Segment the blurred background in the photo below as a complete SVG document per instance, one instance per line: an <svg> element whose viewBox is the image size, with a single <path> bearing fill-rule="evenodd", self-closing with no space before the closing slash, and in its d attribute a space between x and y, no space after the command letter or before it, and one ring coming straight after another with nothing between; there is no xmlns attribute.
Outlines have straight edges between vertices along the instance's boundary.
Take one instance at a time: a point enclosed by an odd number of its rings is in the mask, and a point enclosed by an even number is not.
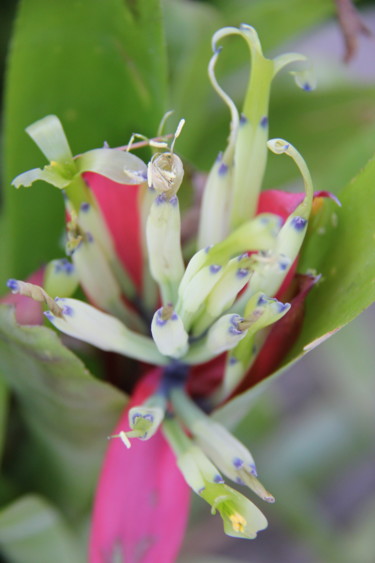
<svg viewBox="0 0 375 563"><path fill-rule="evenodd" d="M373 563L375 559L375 356L374 338L375 311L374 306L273 382L235 432L254 454L261 479L276 498L276 504L262 507L269 521L269 529L252 542L231 539L223 535L220 518L210 516L207 505L194 497L189 530L178 562L215 563L249 562L254 563ZM295 88L287 74L277 79L273 91L270 114L270 136L285 137L298 147L308 163L317 189L335 191L347 184L373 153L375 133L375 3L370 1L357 3L362 20L373 33L371 37L359 34L357 50L349 64L343 62L345 51L343 36L331 1L224 0L200 1L164 0L169 93L168 108L175 109L176 123L182 115L188 121L177 148L192 167L206 172L228 135L228 113L209 86L206 69L210 54L210 37L221 25L237 25L243 21L256 27L267 55L296 50L312 58L319 88L308 95ZM241 99L248 72L246 47L234 40L218 65L220 81L237 101ZM1 279L11 275L27 276L40 258L11 263L7 257L21 255L23 240L21 235L15 242L2 240ZM3 0L0 22L1 74L4 81L5 62L18 3L13 0ZM289 189L295 184L294 169L289 163L270 156L264 188L277 186ZM103 138L76 133L74 119L63 113L74 149L79 152L103 143ZM33 154L7 166L3 174L3 190L9 190L9 178L29 167L26 163L36 157L30 145L21 140L20 153L26 147ZM130 119L127 130L110 130L112 145L125 144L135 123ZM54 233L43 243L43 259L55 258ZM46 101L45 113L52 110ZM25 89L23 95L27 101L29 91ZM36 214L32 219L35 225L39 220ZM6 212L15 207L7 203ZM43 112L43 103L37 110Z"/></svg>

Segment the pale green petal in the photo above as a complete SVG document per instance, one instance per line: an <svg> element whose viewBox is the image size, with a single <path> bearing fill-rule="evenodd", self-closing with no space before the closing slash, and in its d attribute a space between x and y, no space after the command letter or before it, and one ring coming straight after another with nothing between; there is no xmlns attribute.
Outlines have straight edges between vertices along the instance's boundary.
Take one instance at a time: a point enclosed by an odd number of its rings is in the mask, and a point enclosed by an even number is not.
<svg viewBox="0 0 375 563"><path fill-rule="evenodd" d="M38 168L32 169L19 175L12 181L12 185L16 188L25 187L30 187L35 181L40 180L44 181L58 188L62 189L66 187L71 181L71 179L63 177L60 172L53 167L48 165L42 169Z"/></svg>
<svg viewBox="0 0 375 563"><path fill-rule="evenodd" d="M79 172L94 172L110 179L111 180L120 184L140 184L145 182L147 178L147 168L144 162L132 153L116 149L106 148L102 148L89 151L77 157L75 161Z"/></svg>
<svg viewBox="0 0 375 563"><path fill-rule="evenodd" d="M76 299L64 298L57 298L56 303L64 309L62 318L57 317L48 311L45 315L57 329L68 335L93 345L103 350L115 352L138 360L161 365L168 363L167 359L159 353L152 339L131 331L116 318L100 311L94 307Z"/></svg>
<svg viewBox="0 0 375 563"><path fill-rule="evenodd" d="M64 165L66 165L72 161L72 154L61 123L57 116L53 115L49 115L35 122L26 128L26 131L46 157L49 162L58 162Z"/></svg>

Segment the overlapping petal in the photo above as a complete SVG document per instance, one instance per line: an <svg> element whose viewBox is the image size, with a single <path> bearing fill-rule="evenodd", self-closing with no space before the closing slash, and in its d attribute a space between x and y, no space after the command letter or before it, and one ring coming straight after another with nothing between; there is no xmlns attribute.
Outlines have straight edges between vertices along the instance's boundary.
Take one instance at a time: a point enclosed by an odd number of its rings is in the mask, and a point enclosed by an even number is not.
<svg viewBox="0 0 375 563"><path fill-rule="evenodd" d="M140 186L136 185L122 185L110 180L103 176L90 172L84 174L84 178L94 193L96 197L109 229L112 235L117 253L136 285L140 288L142 277L142 257L141 244L140 221L138 206L138 199Z"/></svg>

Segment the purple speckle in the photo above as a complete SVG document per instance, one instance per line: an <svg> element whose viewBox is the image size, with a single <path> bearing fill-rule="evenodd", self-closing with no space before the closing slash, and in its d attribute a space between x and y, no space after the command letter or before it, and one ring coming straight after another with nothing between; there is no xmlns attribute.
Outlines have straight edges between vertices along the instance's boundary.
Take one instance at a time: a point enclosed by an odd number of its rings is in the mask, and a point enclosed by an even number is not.
<svg viewBox="0 0 375 563"><path fill-rule="evenodd" d="M164 193L160 194L155 198L155 203L156 205L160 205L164 204L167 200L166 201L166 197Z"/></svg>
<svg viewBox="0 0 375 563"><path fill-rule="evenodd" d="M241 330L240 330L234 326L230 326L228 330L229 333L235 336L243 334Z"/></svg>
<svg viewBox="0 0 375 563"><path fill-rule="evenodd" d="M240 315L235 314L231 316L230 322L232 326L229 328L229 332L233 334L242 334L242 331L238 329L238 323L244 320Z"/></svg>
<svg viewBox="0 0 375 563"><path fill-rule="evenodd" d="M90 232L86 232L85 235L86 241L89 243L93 243L94 239L94 238Z"/></svg>
<svg viewBox="0 0 375 563"><path fill-rule="evenodd" d="M242 278L246 277L249 273L249 269L247 268L239 268L236 273L236 276L241 279Z"/></svg>
<svg viewBox="0 0 375 563"><path fill-rule="evenodd" d="M280 270L284 271L288 268L290 264L290 260L286 257L279 261L279 266Z"/></svg>
<svg viewBox="0 0 375 563"><path fill-rule="evenodd" d="M74 266L68 259L64 258L63 259L57 260L55 261L54 268L56 274L60 273L64 273L69 275L73 274L74 270L75 270Z"/></svg>
<svg viewBox="0 0 375 563"><path fill-rule="evenodd" d="M142 418L142 414L137 412L132 415L132 425L135 425L138 418Z"/></svg>
<svg viewBox="0 0 375 563"><path fill-rule="evenodd" d="M141 417L145 420L152 422L154 421L154 416L150 413L148 413L144 415Z"/></svg>
<svg viewBox="0 0 375 563"><path fill-rule="evenodd" d="M62 311L65 316L70 316L71 318L74 314L74 311L72 307L67 305L64 305L62 309Z"/></svg>
<svg viewBox="0 0 375 563"><path fill-rule="evenodd" d="M223 156L223 152L221 151L220 151L217 156L216 161L216 162L220 162L221 161Z"/></svg>
<svg viewBox="0 0 375 563"><path fill-rule="evenodd" d="M156 325L162 327L166 325L167 324L167 320L162 318L162 309L159 309L156 316Z"/></svg>
<svg viewBox="0 0 375 563"><path fill-rule="evenodd" d="M87 202L83 202L80 207L80 210L85 213L86 212L88 212L90 208L90 204Z"/></svg>
<svg viewBox="0 0 375 563"><path fill-rule="evenodd" d="M214 54L218 54L216 55L220 54L221 50L222 52L223 47L221 46L215 46L214 53Z"/></svg>
<svg viewBox="0 0 375 563"><path fill-rule="evenodd" d="M243 114L241 114L240 119L240 125L242 125L246 124L248 120L246 116Z"/></svg>
<svg viewBox="0 0 375 563"><path fill-rule="evenodd" d="M240 458L237 457L232 460L232 462L233 466L237 469L239 469L243 467L244 463L244 461Z"/></svg>
<svg viewBox="0 0 375 563"><path fill-rule="evenodd" d="M234 365L238 363L238 359L236 357L232 356L229 359L229 365Z"/></svg>
<svg viewBox="0 0 375 563"><path fill-rule="evenodd" d="M248 467L250 469L250 473L254 476L257 477L257 472L255 464L249 464Z"/></svg>
<svg viewBox="0 0 375 563"><path fill-rule="evenodd" d="M213 264L209 266L209 269L212 274L215 274L219 272L222 268L222 266L217 264Z"/></svg>
<svg viewBox="0 0 375 563"><path fill-rule="evenodd" d="M298 216L296 216L292 219L291 224L297 231L301 231L304 230L307 224L307 220L302 217Z"/></svg>
<svg viewBox="0 0 375 563"><path fill-rule="evenodd" d="M240 485L244 486L246 485L244 481L239 477L236 478L236 483Z"/></svg>
<svg viewBox="0 0 375 563"><path fill-rule="evenodd" d="M285 304L280 302L278 304L278 309L279 313L283 313L290 309L290 304L286 303Z"/></svg>
<svg viewBox="0 0 375 563"><path fill-rule="evenodd" d="M205 248L204 250L207 255L208 253L211 249L213 245L210 245L206 247Z"/></svg>
<svg viewBox="0 0 375 563"><path fill-rule="evenodd" d="M227 173L228 169L228 167L225 163L221 163L221 165L219 167L218 172L219 176L223 176Z"/></svg>
<svg viewBox="0 0 375 563"><path fill-rule="evenodd" d="M178 316L176 312L174 312L171 317L171 320L174 321L178 320Z"/></svg>
<svg viewBox="0 0 375 563"><path fill-rule="evenodd" d="M172 196L169 200L170 205L174 206L173 207L177 206L178 202L178 199L176 195Z"/></svg>
<svg viewBox="0 0 375 563"><path fill-rule="evenodd" d="M53 322L54 318L54 316L50 311L46 311L43 313L47 319L51 322Z"/></svg>
<svg viewBox="0 0 375 563"><path fill-rule="evenodd" d="M206 487L203 487L198 490L198 494L202 494L204 491Z"/></svg>
<svg viewBox="0 0 375 563"><path fill-rule="evenodd" d="M258 306L263 306L267 304L268 300L266 297L267 296L261 295L258 300L257 303Z"/></svg>
<svg viewBox="0 0 375 563"><path fill-rule="evenodd" d="M214 481L215 483L220 484L224 483L224 480L220 474L218 474L214 476Z"/></svg>
<svg viewBox="0 0 375 563"><path fill-rule="evenodd" d="M13 279L9 279L6 283L7 287L13 292L17 292L19 289L19 284L17 280Z"/></svg>
<svg viewBox="0 0 375 563"><path fill-rule="evenodd" d="M303 90L306 91L312 91L313 88L312 87L308 82L305 82L302 87Z"/></svg>
<svg viewBox="0 0 375 563"><path fill-rule="evenodd" d="M267 116L263 116L260 121L260 125L262 128L266 128L268 124L268 118Z"/></svg>
<svg viewBox="0 0 375 563"><path fill-rule="evenodd" d="M248 254L249 253L245 252L243 253L237 257L237 260L240 261L244 259L248 258Z"/></svg>

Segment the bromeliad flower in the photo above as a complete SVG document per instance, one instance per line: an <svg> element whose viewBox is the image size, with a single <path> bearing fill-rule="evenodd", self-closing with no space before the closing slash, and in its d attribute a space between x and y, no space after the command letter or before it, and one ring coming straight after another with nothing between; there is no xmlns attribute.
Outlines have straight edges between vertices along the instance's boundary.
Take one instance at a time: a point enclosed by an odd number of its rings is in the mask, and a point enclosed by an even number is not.
<svg viewBox="0 0 375 563"><path fill-rule="evenodd" d="M264 57L255 29L246 25L217 31L213 39L214 54L208 68L212 84L231 111L231 126L227 148L219 155L206 181L195 252L186 263L181 242L181 222L178 193L184 176L183 164L174 147L183 125L182 120L169 147L166 141L153 144L158 150L147 165L128 150L102 148L73 158L60 121L50 115L26 129L50 162L45 168L28 171L14 179L14 186L27 186L40 178L64 191L67 220L66 250L70 260L54 263L47 268L45 289L55 298L45 316L59 331L107 351L116 352L140 362L141 375L131 401L111 439L98 488L94 512L90 553L92 563L114 559L152 561L172 561L176 554L186 520L187 500L185 485L176 471L176 463L189 486L222 517L226 534L251 539L268 525L264 516L250 500L226 484L222 475L239 485L247 486L267 503L275 500L259 481L253 456L229 431L210 417L215 408L264 378L276 367L269 359L281 360L291 345L301 322L303 300L317 279L316 275L295 276L296 262L314 210L314 197L326 197L327 193L314 194L309 170L296 148L283 139L268 140L268 105L272 78L287 65L304 63L304 57L296 54L283 55L271 60ZM218 43L228 35L240 35L248 44L252 60L249 83L241 115L215 78L215 67L220 51ZM304 194L294 194L272 191L260 193L268 150L291 157L303 178ZM10 290L52 303L44 289L10 279ZM305 69L293 71L297 82L305 91L314 87ZM75 289L73 270L91 304L70 297ZM169 521L174 520L173 539L166 534ZM262 354L267 353L268 362L262 364Z"/></svg>

